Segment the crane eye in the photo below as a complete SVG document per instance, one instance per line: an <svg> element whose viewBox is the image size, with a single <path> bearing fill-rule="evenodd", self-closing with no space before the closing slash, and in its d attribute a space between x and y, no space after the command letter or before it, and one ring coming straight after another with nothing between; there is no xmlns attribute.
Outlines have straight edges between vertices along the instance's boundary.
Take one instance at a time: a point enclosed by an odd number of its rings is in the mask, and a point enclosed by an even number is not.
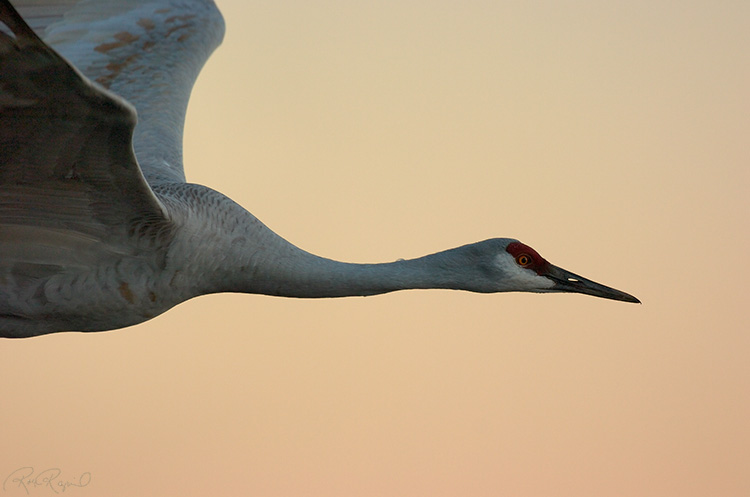
<svg viewBox="0 0 750 497"><path fill-rule="evenodd" d="M521 254L516 257L516 261L520 266L525 267L531 264L532 260L530 256L526 254Z"/></svg>

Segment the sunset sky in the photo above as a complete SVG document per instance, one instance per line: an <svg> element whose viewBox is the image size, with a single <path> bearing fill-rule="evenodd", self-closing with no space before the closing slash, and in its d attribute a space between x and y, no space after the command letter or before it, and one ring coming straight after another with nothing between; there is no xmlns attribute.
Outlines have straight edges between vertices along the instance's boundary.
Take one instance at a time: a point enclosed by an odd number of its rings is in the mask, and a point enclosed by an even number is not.
<svg viewBox="0 0 750 497"><path fill-rule="evenodd" d="M192 300L145 324L105 334L65 333L23 340L0 340L0 479L22 467L59 468L65 480L91 473L88 487L67 489L68 496L288 496L737 497L750 495L750 333L747 322L750 239L750 1L444 1L320 2L216 0L228 24L225 41L205 67L192 95L185 138L185 167L189 182L205 184L231 197L292 243L319 255L354 262L394 261L494 237L517 237L560 267L638 296L642 306L578 295L480 294L451 291L411 291L373 297L310 301L250 295L213 295Z"/></svg>

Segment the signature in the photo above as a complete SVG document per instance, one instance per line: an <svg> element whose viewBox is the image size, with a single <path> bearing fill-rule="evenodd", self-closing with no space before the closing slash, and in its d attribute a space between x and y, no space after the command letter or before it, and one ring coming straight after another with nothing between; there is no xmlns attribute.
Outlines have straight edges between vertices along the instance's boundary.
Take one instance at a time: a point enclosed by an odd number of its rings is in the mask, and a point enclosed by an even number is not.
<svg viewBox="0 0 750 497"><path fill-rule="evenodd" d="M64 479L60 478L61 472L60 468L50 468L36 473L33 467L21 467L8 475L4 481L2 486L4 493L16 489L23 489L27 495L33 490L46 488L55 493L59 493L64 492L71 487L86 487L91 481L91 472L85 472L76 478Z"/></svg>

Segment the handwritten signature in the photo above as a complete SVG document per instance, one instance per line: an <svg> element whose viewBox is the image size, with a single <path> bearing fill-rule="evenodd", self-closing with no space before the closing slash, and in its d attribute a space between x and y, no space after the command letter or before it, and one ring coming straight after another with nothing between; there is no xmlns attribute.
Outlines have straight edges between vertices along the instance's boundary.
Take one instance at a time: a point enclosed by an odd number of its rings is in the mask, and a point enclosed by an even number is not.
<svg viewBox="0 0 750 497"><path fill-rule="evenodd" d="M46 488L55 493L59 493L64 492L71 487L86 487L91 481L91 472L83 472L78 478L66 479L60 479L61 470L58 468L50 468L36 473L33 467L22 467L10 473L4 481L2 487L4 492L16 489L23 489L28 496L32 490Z"/></svg>

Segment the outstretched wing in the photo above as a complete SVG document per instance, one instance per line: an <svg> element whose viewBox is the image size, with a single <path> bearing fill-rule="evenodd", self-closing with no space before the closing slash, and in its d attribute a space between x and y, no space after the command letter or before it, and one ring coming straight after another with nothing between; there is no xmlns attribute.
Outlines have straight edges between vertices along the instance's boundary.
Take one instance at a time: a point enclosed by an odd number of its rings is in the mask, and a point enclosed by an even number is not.
<svg viewBox="0 0 750 497"><path fill-rule="evenodd" d="M224 22L212 0L15 0L13 4L39 36L91 80L123 98L136 108L138 119L133 138L135 154L145 177L150 184L185 181L182 158L182 139L184 118L191 90L201 68L223 38Z"/></svg>
<svg viewBox="0 0 750 497"><path fill-rule="evenodd" d="M127 236L129 231L163 225L167 220L167 213L144 178L133 153L132 136L137 117L131 106L118 97L92 84L39 38L6 0L0 0L0 21L13 33L0 32L0 227L1 241L12 242L10 235L23 227L44 231L54 230L88 236L95 240L106 240L118 235Z"/></svg>

